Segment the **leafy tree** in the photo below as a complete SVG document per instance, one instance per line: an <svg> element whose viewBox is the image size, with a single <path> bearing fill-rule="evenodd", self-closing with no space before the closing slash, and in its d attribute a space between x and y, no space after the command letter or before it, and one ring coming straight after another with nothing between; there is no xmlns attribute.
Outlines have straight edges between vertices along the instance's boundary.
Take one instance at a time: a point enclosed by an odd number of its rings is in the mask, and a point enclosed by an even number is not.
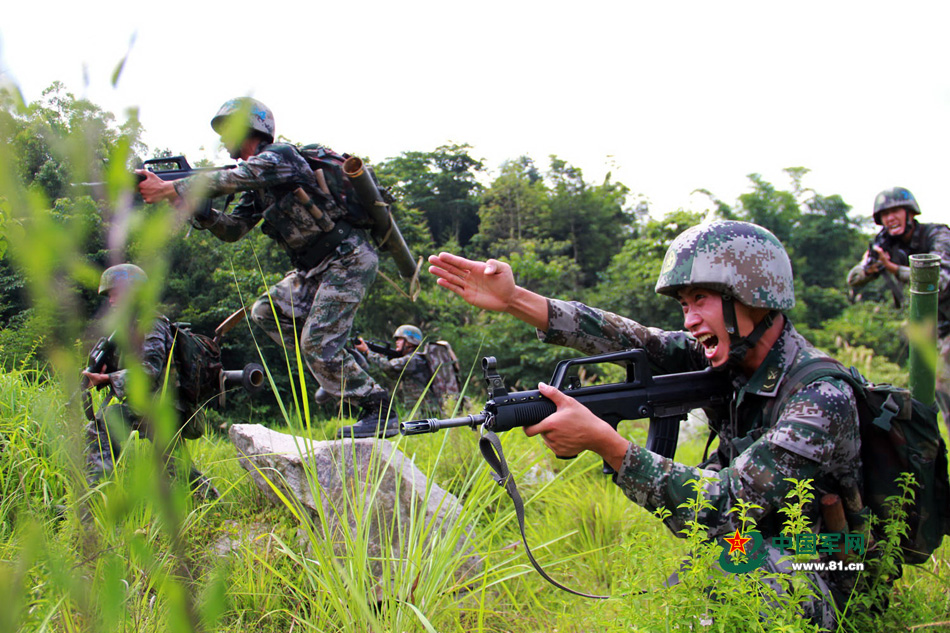
<svg viewBox="0 0 950 633"><path fill-rule="evenodd" d="M779 190L756 173L749 176L753 184L753 191L740 196L735 217L762 225L772 231L783 243L790 256L798 283L796 290L797 306L789 315L795 320L816 328L823 321L836 317L848 306L847 272L863 248L864 241L859 230L860 223L849 215L850 208L839 195L825 196L803 186L802 182L809 170L799 167L785 169L791 181L790 190Z"/></svg>
<svg viewBox="0 0 950 633"><path fill-rule="evenodd" d="M572 258L583 273L582 284L586 287L592 286L597 280L597 274L607 266L614 254L620 251L626 238L631 235L635 217L633 213L624 206L629 189L621 183L613 183L609 173L601 185L593 186L585 182L581 170L552 155L550 169L547 175L552 184L550 211L544 223L544 235L558 241L568 241L572 247Z"/></svg>
<svg viewBox="0 0 950 633"><path fill-rule="evenodd" d="M550 193L531 158L523 156L516 160L503 163L500 174L483 194L479 211L480 221L478 240L484 253L490 257L497 257L524 239L536 238L545 234L544 219L550 213L549 206Z"/></svg>
<svg viewBox="0 0 950 633"><path fill-rule="evenodd" d="M629 238L607 268L604 281L587 295L591 304L648 325L670 330L682 330L682 318L672 301L655 293L655 284L661 270L664 256L670 244L677 235L687 228L699 223L701 217L697 214L677 210L661 220L648 220L635 237Z"/></svg>
<svg viewBox="0 0 950 633"><path fill-rule="evenodd" d="M48 88L37 102L25 104L15 87L0 91L0 138L5 146L2 168L9 180L3 180L2 202L4 243L19 242L22 257L37 259L46 249L32 248L26 244L44 234L62 250L52 270L30 269L56 279L61 291L54 302L42 296L43 309L24 306L22 288L35 282L23 267L13 264L5 250L0 248L5 270L11 270L11 282L0 288L0 305L4 306L4 326L12 328L31 328L38 323L54 338L74 341L74 332L66 330L75 323L75 316L88 317L100 304L95 294L98 278L96 270L107 263L107 218L110 214L116 199L93 200L86 191L69 185L76 181L106 180L108 192L114 197L124 184L127 188L133 181L128 167L136 160L136 153L145 149L139 138L141 128L133 112L125 123L117 124L114 115L83 99L78 99L57 82ZM7 341L25 339L8 332ZM66 319L64 310L76 313ZM111 235L121 237L122 231L113 231ZM125 254L119 249L115 257Z"/></svg>
<svg viewBox="0 0 950 633"><path fill-rule="evenodd" d="M392 186L395 193L402 198L406 207L419 209L425 216L435 246L439 247L452 239L464 247L478 231L478 198L481 188L475 176L484 169L483 162L469 155L470 145L449 144L440 146L431 152L410 151L376 165L377 175L384 184Z"/></svg>
<svg viewBox="0 0 950 633"><path fill-rule="evenodd" d="M761 175L754 173L747 176L753 182L753 192L739 195L739 205L738 214L739 218L762 226L770 230L788 248L795 227L801 215L799 203L794 192L778 190L770 183L764 180Z"/></svg>
<svg viewBox="0 0 950 633"><path fill-rule="evenodd" d="M0 101L6 113L6 124L3 128L3 139L10 149L15 165L14 170L24 185L38 188L51 200L70 195L69 182L100 180L114 156L123 156L127 160L120 167L125 168L132 164L137 156L143 155L147 148L141 140L142 127L134 113L123 124L116 124L115 115L84 99L78 99L58 81L42 92L41 100L24 105L18 95L7 90ZM120 145L126 146L127 152L116 152Z"/></svg>

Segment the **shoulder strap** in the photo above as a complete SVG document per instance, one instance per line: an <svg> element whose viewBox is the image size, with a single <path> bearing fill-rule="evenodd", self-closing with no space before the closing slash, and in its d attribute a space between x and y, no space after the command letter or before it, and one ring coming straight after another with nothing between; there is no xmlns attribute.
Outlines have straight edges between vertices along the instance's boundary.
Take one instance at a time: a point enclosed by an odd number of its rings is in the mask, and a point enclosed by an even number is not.
<svg viewBox="0 0 950 633"><path fill-rule="evenodd" d="M833 377L845 380L856 390L863 385L836 360L825 357L818 357L803 361L792 370L787 376L779 390L770 413L770 426L774 426L780 410L789 397L818 378Z"/></svg>
<svg viewBox="0 0 950 633"><path fill-rule="evenodd" d="M609 599L610 596L590 594L579 592L562 585L550 577L540 566L535 559L527 543L524 525L524 506L513 476L510 471L504 457L500 441L493 432L488 431L479 438L479 447L486 461L493 470L492 477L500 486L504 487L513 502L527 556L537 572L551 584L569 593L583 597L597 599Z"/></svg>
<svg viewBox="0 0 950 633"><path fill-rule="evenodd" d="M609 599L613 596L589 594L570 589L551 578L536 561L528 545L525 532L524 513L524 506L513 476L510 472L502 450L500 441L496 434L487 430L479 439L479 447L486 461L492 470L492 477L500 486L504 487L513 503L526 553L533 567L543 578L556 587L574 595L595 599ZM647 593L645 590L622 595L634 595Z"/></svg>

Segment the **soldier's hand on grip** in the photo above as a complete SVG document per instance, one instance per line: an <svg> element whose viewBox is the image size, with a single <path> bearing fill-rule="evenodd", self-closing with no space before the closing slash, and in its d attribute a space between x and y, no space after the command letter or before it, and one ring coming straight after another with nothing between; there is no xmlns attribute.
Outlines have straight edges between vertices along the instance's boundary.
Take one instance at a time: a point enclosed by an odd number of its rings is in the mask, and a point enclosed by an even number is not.
<svg viewBox="0 0 950 633"><path fill-rule="evenodd" d="M543 442L560 458L571 458L586 450L592 450L600 454L604 447L610 445L612 439L621 437L607 422L599 418L581 403L552 386L540 382L538 388L541 394L557 406L557 411L537 424L524 427L525 435L530 436L541 435ZM624 453L627 445L626 440L622 440Z"/></svg>

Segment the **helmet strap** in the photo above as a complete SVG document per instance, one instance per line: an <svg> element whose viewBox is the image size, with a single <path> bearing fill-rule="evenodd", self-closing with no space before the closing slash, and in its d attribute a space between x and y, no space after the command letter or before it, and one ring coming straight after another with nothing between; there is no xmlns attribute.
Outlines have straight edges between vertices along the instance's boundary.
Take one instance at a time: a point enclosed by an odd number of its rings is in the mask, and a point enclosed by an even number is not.
<svg viewBox="0 0 950 633"><path fill-rule="evenodd" d="M728 357L725 366L739 367L748 353L758 342L765 333L773 324L779 312L771 309L746 337L740 337L735 307L735 298L728 294L722 294L722 301L724 324L730 339L730 348Z"/></svg>

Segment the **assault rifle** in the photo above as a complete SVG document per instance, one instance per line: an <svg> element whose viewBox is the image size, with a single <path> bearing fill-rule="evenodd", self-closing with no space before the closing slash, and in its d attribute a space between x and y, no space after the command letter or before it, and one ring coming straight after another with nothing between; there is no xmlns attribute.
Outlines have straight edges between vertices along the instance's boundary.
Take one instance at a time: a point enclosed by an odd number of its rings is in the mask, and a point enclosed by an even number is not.
<svg viewBox="0 0 950 633"><path fill-rule="evenodd" d="M111 373L118 369L118 352L115 340L115 331L107 337L100 338L90 352L87 365L83 371L90 373ZM94 410L91 395L89 390L90 386L89 380L84 374L80 381L80 389L82 393L82 402L85 415L90 421L94 420Z"/></svg>
<svg viewBox="0 0 950 633"><path fill-rule="evenodd" d="M195 168L190 165L183 155L152 159L144 161L142 168L155 174L164 181L172 181L188 177L196 174L233 169L237 165L229 165L221 167L205 167ZM199 219L206 218L210 215L212 207L212 199L204 197L194 205L193 216ZM145 176L137 175L138 182L144 181ZM228 202L223 206L227 207L233 197L229 196Z"/></svg>
<svg viewBox="0 0 950 633"><path fill-rule="evenodd" d="M726 374L711 369L675 374L653 375L645 350L638 349L559 361L550 384L578 401L616 429L620 421L650 418L646 448L671 459L676 448L680 423L692 409L721 406L731 399L732 387ZM482 413L455 418L407 421L400 424L400 432L405 435L425 434L448 428L466 426L476 429L480 427L492 432L501 432L538 423L556 411L556 406L536 390L509 393L502 377L496 372L496 358L484 357L480 363L488 388L488 399ZM572 369L604 363L620 363L626 366L625 382L581 387L578 375L568 376Z"/></svg>
<svg viewBox="0 0 950 633"><path fill-rule="evenodd" d="M638 349L562 361L556 366L551 385L574 398L616 429L620 421L646 418L650 420L646 448L663 456L672 458L676 448L680 423L693 408L718 407L729 402L732 394L732 386L726 373L710 369L676 374L653 375L646 352ZM573 594L589 598L604 599L610 596L589 594L570 589L551 578L536 561L527 542L524 526L524 506L503 454L501 444L495 433L536 424L556 411L556 406L536 390L509 393L503 380L496 370L496 358L484 357L481 364L488 387L488 400L482 413L457 418L417 420L401 423L400 432L405 435L429 433L447 428L467 426L484 430L479 440L479 448L492 470L495 481L504 487L513 502L527 557L538 573L554 586ZM582 387L578 375L568 373L574 368L602 363L620 363L626 366L626 377L623 382Z"/></svg>
<svg viewBox="0 0 950 633"><path fill-rule="evenodd" d="M165 181L172 181L188 177L199 173L219 171L236 168L236 165L228 165L220 167L192 167L183 155L150 159L143 162L140 168L152 172ZM210 213L211 205L211 199L203 199L195 205L195 216L200 218ZM72 186L91 188L95 190L107 183L101 181L76 183ZM135 175L137 182L141 182L145 179L145 175Z"/></svg>
<svg viewBox="0 0 950 633"><path fill-rule="evenodd" d="M369 350L382 355L390 359L396 358L401 356L401 353L396 351L389 343L385 343L371 339L363 338L359 336L356 336L350 339L350 344L355 347L361 340L365 343Z"/></svg>
<svg viewBox="0 0 950 633"><path fill-rule="evenodd" d="M894 242L886 232L884 232L871 241L865 258L865 267L880 261L880 255L875 249L875 245L890 254L894 263L904 266L909 265L909 258L906 252L899 248L893 249ZM896 279L885 269L881 266L879 273L890 291L896 308L901 310L903 297L903 291Z"/></svg>

